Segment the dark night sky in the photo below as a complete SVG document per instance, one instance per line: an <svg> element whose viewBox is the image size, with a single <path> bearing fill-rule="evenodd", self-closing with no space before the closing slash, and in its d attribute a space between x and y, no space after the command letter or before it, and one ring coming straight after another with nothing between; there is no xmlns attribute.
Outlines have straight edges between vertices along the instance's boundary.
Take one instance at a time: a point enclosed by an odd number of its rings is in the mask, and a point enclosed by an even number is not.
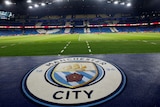
<svg viewBox="0 0 160 107"><path fill-rule="evenodd" d="M94 14L103 13L108 13L106 14L113 13L132 13L137 14L142 12L143 11L152 11L156 10L160 11L160 0L131 0L132 4L132 7L128 7L120 6L121 5L116 6L113 4L107 4L107 2L100 2L97 0L83 0L85 1L79 0L70 0L70 2L67 2L67 0L64 1L66 2L61 2L57 3L57 2L51 5L49 5L35 9L28 9L28 5L26 2L26 0L11 0L17 4L15 5L9 6L5 6L4 4L4 0L1 0L0 5L0 10L10 11L16 14L18 13L21 14L25 14L42 15L48 15L61 14L59 15L68 14L81 14L96 13ZM43 0L38 0L39 1L45 1ZM36 0L32 0L32 1L36 1Z"/></svg>

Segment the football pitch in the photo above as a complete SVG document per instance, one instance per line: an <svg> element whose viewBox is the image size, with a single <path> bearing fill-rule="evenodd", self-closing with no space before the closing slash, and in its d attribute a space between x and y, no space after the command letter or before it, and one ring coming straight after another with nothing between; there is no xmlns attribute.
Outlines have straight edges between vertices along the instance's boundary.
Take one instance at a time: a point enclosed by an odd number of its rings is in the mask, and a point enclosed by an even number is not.
<svg viewBox="0 0 160 107"><path fill-rule="evenodd" d="M71 55L100 54L111 54L132 53L159 53L160 51L160 33L105 33L103 34L71 34L43 35L37 35L17 36L6 36L0 37L0 56L31 56L50 55Z"/></svg>

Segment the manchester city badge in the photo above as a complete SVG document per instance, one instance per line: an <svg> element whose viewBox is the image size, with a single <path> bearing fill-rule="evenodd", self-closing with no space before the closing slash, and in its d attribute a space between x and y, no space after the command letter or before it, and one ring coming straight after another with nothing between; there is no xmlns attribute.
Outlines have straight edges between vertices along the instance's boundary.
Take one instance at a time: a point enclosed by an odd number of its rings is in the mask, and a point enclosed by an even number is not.
<svg viewBox="0 0 160 107"><path fill-rule="evenodd" d="M120 69L116 66L108 62L99 59L84 57L69 57L71 58L66 58L54 60L46 63L32 70L25 75L22 81L22 90L27 97L31 100L35 102L44 106L50 106L54 107L61 106L79 106L77 107L84 106L94 106L105 102L108 101L118 95L124 88L126 83L126 79L125 75L121 69Z"/></svg>
<svg viewBox="0 0 160 107"><path fill-rule="evenodd" d="M98 71L96 67L93 63L79 62L70 62L66 63L61 63L56 66L52 73L52 77L54 81L55 81L59 84L66 87L71 88L75 88L83 86L93 81L98 75Z"/></svg>

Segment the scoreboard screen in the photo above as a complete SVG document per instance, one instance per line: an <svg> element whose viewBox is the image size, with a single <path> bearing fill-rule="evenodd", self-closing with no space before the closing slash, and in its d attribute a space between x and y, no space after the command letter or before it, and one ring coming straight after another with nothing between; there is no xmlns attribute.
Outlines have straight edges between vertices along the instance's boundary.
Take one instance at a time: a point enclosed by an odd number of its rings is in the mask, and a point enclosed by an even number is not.
<svg viewBox="0 0 160 107"><path fill-rule="evenodd" d="M8 19L13 18L14 14L12 12L0 11L0 19L7 19L10 20Z"/></svg>

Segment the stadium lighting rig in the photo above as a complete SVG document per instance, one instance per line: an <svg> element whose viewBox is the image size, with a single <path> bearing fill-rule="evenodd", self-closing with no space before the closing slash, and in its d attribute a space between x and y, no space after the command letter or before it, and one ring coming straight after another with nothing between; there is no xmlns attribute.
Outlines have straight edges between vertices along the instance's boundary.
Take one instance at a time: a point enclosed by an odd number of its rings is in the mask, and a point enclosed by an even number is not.
<svg viewBox="0 0 160 107"><path fill-rule="evenodd" d="M125 2L121 2L120 5L125 5Z"/></svg>
<svg viewBox="0 0 160 107"><path fill-rule="evenodd" d="M45 6L46 4L42 2L41 5L41 6Z"/></svg>
<svg viewBox="0 0 160 107"><path fill-rule="evenodd" d="M107 0L108 5L109 4L120 5L129 7L132 6L131 0Z"/></svg>
<svg viewBox="0 0 160 107"><path fill-rule="evenodd" d="M27 0L27 3L32 3L32 0Z"/></svg>
<svg viewBox="0 0 160 107"><path fill-rule="evenodd" d="M37 2L37 0L26 0L27 4L28 4L28 8L30 9L43 7L47 5L55 4L57 2L66 2L77 1L75 0L42 0L44 1L41 0ZM131 0L98 0L96 1L102 2L106 2L107 4L111 4L124 6L128 7L132 6ZM88 0L76 0L79 1L83 1L83 2Z"/></svg>
<svg viewBox="0 0 160 107"><path fill-rule="evenodd" d="M37 8L40 6L38 4L34 4L34 7Z"/></svg>
<svg viewBox="0 0 160 107"><path fill-rule="evenodd" d="M114 1L114 4L118 4L118 1Z"/></svg>
<svg viewBox="0 0 160 107"><path fill-rule="evenodd" d="M127 3L127 7L130 7L131 5L131 3Z"/></svg>
<svg viewBox="0 0 160 107"><path fill-rule="evenodd" d="M10 0L6 0L4 1L5 5L10 5L17 4L15 3Z"/></svg>

